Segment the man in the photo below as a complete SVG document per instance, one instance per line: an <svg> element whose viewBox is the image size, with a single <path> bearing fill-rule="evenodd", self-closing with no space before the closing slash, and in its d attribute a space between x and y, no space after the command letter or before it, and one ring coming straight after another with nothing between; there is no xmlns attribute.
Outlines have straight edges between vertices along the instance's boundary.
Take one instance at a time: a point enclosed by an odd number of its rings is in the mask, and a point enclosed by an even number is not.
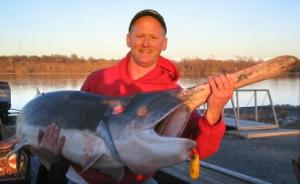
<svg viewBox="0 0 300 184"><path fill-rule="evenodd" d="M129 27L129 32L127 35L127 45L131 51L117 64L109 68L94 72L88 76L81 89L87 92L111 96L126 96L141 92L159 91L180 88L177 82L179 75L175 65L167 59L161 56L161 52L167 48L167 37L166 39L167 28L163 17L157 12L153 10L142 10L135 15L131 21ZM208 81L211 89L211 93L207 102L208 107L204 117L201 117L197 112L193 112L186 128L182 136L196 140L199 155L201 159L207 158L218 150L225 130L225 126L222 117L223 109L225 105L231 97L233 92L233 81L230 75L219 75L208 78ZM71 162L71 166L67 174L68 178L74 182L81 183L81 182L96 183L116 183L111 176L106 175L95 169L89 169L79 175L82 168ZM49 126L47 131L41 134L39 140L41 148L52 152L57 158L64 143L64 137L59 137L59 128L54 124ZM136 175L127 169L124 178L120 183L157 183L149 176Z"/></svg>

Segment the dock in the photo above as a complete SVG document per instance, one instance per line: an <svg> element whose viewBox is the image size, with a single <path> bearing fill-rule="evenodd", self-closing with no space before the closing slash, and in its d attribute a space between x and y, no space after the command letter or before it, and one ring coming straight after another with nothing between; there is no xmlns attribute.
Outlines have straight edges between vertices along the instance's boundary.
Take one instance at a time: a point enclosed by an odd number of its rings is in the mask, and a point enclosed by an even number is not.
<svg viewBox="0 0 300 184"><path fill-rule="evenodd" d="M226 133L231 135L235 135L244 138L248 139L257 138L279 136L300 135L300 130L294 129L290 129L280 128L274 106L270 91L267 89L239 89L235 91L235 98L231 98L231 103L233 111L234 118L230 117L225 117L225 121L227 129ZM253 93L253 97L254 103L253 109L255 120L245 120L240 118L240 106L239 102L241 97L239 97L240 93ZM263 92L268 96L269 102L269 107L271 110L275 123L271 123L258 121L258 92Z"/></svg>
<svg viewBox="0 0 300 184"><path fill-rule="evenodd" d="M300 135L300 130L296 129L289 129L281 128L277 125L262 122L246 120L238 120L239 122L239 129L236 124L236 120L232 118L225 118L225 122L227 127L231 129L231 130L226 131L226 134L239 136L239 137L248 139L257 138L267 137L278 136L287 136L291 135L295 136Z"/></svg>
<svg viewBox="0 0 300 184"><path fill-rule="evenodd" d="M189 162L188 161L166 168L162 169L153 177L161 183L184 184L233 184L231 183L238 184L269 184L268 182L249 176L242 174L238 172L223 168L213 164L207 162L201 161L200 177L195 180L191 179L189 175Z"/></svg>

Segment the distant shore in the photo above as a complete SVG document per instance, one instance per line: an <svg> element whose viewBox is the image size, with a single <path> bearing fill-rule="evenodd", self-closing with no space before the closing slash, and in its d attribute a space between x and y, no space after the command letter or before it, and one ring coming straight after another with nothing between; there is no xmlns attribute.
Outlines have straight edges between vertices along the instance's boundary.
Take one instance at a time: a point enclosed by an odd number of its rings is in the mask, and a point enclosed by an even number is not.
<svg viewBox="0 0 300 184"><path fill-rule="evenodd" d="M119 60L95 59L91 57L85 59L74 54L69 57L61 55L39 56L0 56L0 73L24 74L45 73L51 74L56 73L68 74L77 73L90 73L93 71L111 66ZM187 59L183 59L179 61L174 61L182 77L206 77L213 74L220 73L231 73L248 67L264 61L265 60L256 60L250 57L238 57L235 59L220 60L216 59L205 59L197 58ZM297 66L293 68L290 72L300 72L300 62L298 62Z"/></svg>

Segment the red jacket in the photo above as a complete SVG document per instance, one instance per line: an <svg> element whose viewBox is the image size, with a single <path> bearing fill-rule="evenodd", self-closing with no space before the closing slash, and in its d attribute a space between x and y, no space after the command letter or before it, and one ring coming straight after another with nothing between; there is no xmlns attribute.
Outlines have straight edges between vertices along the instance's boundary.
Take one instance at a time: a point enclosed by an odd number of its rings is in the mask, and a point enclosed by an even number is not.
<svg viewBox="0 0 300 184"><path fill-rule="evenodd" d="M126 96L134 94L138 92L142 92L159 91L171 89L180 88L177 82L179 75L178 71L172 62L162 57L159 58L157 66L150 72L144 76L134 81L128 71L129 54L117 64L111 67L102 70L96 71L89 75L80 90L97 94L112 96ZM224 134L225 128L224 121L222 120L214 126L209 125L209 124L205 118L200 116L197 112L193 112L186 128L183 134L183 137L191 138L197 141L197 146L200 157L202 159L206 158L216 152L219 147ZM101 173L95 169L90 169L81 174L89 183L94 183L97 181L103 181L103 183L114 183L114 181L111 177ZM121 183L137 183L151 176L134 175L127 168L125 177ZM76 170L80 171L80 167L75 167Z"/></svg>

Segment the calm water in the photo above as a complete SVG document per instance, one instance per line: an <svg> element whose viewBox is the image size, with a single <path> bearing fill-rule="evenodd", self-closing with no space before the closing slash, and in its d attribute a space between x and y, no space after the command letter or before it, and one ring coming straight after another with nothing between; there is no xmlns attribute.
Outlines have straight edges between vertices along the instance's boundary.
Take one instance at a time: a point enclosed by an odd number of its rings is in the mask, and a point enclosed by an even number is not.
<svg viewBox="0 0 300 184"><path fill-rule="evenodd" d="M20 109L31 99L36 95L37 88L42 92L47 92L59 90L79 90L87 75L88 74L74 74L64 75L60 74L54 75L46 75L42 74L28 75L0 74L0 81L8 81L11 88L12 102L12 108ZM300 77L299 73L294 75L288 76L280 78L263 81L243 88L244 89L268 89L270 90L274 105L275 104L281 104L300 105ZM240 106L251 106L254 102L252 93L248 93L240 93ZM181 79L179 82L182 87L186 88L198 84L202 79ZM258 105L266 105L270 103L267 97L265 92L258 92Z"/></svg>

